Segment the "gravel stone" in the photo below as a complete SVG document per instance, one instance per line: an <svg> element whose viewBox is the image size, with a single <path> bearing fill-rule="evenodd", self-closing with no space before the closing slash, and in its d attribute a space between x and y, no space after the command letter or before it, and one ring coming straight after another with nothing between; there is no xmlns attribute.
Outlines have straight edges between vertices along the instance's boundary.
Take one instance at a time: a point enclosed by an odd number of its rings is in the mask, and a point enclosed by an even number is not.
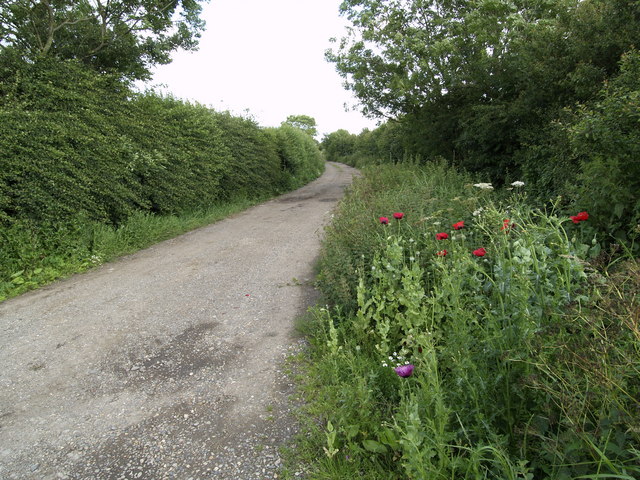
<svg viewBox="0 0 640 480"><path fill-rule="evenodd" d="M357 171L349 167L329 163L322 177L302 188L211 225L0 304L0 479L40 480L63 479L184 479L258 480L281 478L280 447L290 442L297 429L292 415L294 386L284 369L285 358L304 349L304 342L293 333L293 322L318 298L313 287L313 265L318 255L323 227L330 221L331 211Z"/></svg>

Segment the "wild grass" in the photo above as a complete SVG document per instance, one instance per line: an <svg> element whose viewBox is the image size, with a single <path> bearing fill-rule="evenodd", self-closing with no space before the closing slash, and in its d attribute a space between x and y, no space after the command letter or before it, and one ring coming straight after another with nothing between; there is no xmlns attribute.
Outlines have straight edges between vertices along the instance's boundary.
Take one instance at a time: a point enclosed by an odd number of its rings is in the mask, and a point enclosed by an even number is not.
<svg viewBox="0 0 640 480"><path fill-rule="evenodd" d="M124 255L129 254L159 242L220 220L266 200L262 198L250 199L239 197L213 206L179 215L162 216L141 212L135 213L117 228L79 218L62 225L34 225L24 222L15 224L12 228L0 230L5 255L0 262L0 301L7 299L64 277L87 270Z"/></svg>
<svg viewBox="0 0 640 480"><path fill-rule="evenodd" d="M385 167L369 169L343 202L326 236L319 280L329 304L315 309L306 326L311 345L302 388L306 393L308 428L296 454L311 478L466 479L504 479L637 478L640 474L640 340L639 319L640 267L631 257L611 268L596 269L591 257L598 249L583 227L552 206L543 212L526 204L526 187L503 193L474 187L470 179L441 164L422 167ZM411 376L401 378L393 368L408 363L415 367ZM382 226L377 217L392 217L392 212L404 212L404 218ZM447 233L448 239L436 240L436 233Z"/></svg>

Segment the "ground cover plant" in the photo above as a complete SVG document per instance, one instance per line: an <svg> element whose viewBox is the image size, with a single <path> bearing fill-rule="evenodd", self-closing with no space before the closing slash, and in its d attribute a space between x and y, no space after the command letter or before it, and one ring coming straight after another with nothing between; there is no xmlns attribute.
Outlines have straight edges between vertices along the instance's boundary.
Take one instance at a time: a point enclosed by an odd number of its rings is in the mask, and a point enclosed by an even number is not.
<svg viewBox="0 0 640 480"><path fill-rule="evenodd" d="M308 395L306 435L299 440L297 454L311 478L452 479L620 478L631 479L640 477L640 337L638 307L640 280L638 263L630 258L611 263L611 252L602 252L588 227L593 218L587 210L566 212L552 205L544 211L530 207L526 198L526 185L516 180L502 192L439 163L422 166L369 167L341 205L326 236L318 280L329 304L315 309L302 326L312 342L302 388Z"/></svg>

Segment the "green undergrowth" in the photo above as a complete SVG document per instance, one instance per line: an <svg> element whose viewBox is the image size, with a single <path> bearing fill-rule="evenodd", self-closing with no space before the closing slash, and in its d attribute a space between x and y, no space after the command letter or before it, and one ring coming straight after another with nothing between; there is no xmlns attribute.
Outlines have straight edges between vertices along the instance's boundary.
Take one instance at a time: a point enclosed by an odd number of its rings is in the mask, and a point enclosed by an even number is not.
<svg viewBox="0 0 640 480"><path fill-rule="evenodd" d="M209 224L241 211L266 199L255 199L237 198L208 208L178 215L162 216L141 212L133 214L120 227L114 227L97 222L88 222L80 217L74 222L70 221L65 224L37 225L24 222L9 228L0 230L0 235L5 249L11 245L14 251L6 252L7 257L17 259L11 273L7 272L0 283L0 301L7 299L72 274L82 272L124 255L132 253L156 243Z"/></svg>
<svg viewBox="0 0 640 480"><path fill-rule="evenodd" d="M328 305L315 308L302 326L311 344L300 383L307 402L301 417L305 427L296 447L290 471L304 469L311 479L574 479L637 479L640 475L640 330L639 322L640 264L632 258L601 251L588 226L589 219L570 220L579 212L534 209L527 203L526 185L499 192L473 184L471 180L440 163L421 167L405 166L369 168L341 204L326 234L318 279ZM409 376L401 377L395 368L409 364L415 367ZM379 216L390 218L386 226L379 221ZM404 213L403 219L393 219L393 213Z"/></svg>

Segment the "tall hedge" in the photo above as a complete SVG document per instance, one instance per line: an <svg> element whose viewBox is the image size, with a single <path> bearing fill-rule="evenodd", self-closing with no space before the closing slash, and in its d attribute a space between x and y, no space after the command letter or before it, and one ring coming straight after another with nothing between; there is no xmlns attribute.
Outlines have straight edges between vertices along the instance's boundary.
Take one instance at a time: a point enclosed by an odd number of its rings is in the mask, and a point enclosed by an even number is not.
<svg viewBox="0 0 640 480"><path fill-rule="evenodd" d="M44 60L28 64L2 56L0 63L0 231L3 253L0 263L0 281L39 257L38 250L73 250L75 238L87 230L84 226L96 222L117 227L139 212L162 215L194 211L235 198L262 198L294 188L318 176L323 171L323 160L317 143L303 131L287 125L276 129L260 127L253 121L150 92L139 93L115 77L90 70L75 61Z"/></svg>

